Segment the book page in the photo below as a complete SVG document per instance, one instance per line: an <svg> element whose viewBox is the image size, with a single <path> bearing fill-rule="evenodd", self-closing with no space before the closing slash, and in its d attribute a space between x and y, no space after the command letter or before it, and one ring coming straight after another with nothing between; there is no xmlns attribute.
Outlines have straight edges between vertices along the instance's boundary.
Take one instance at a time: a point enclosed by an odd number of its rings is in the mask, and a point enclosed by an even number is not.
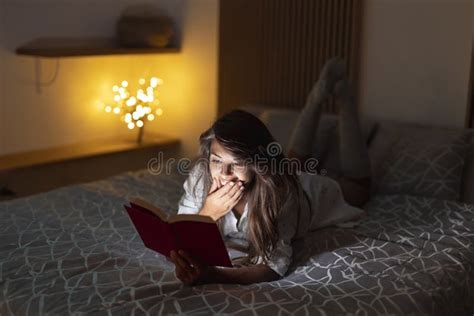
<svg viewBox="0 0 474 316"><path fill-rule="evenodd" d="M211 223L215 223L215 222L211 217L202 215L194 214L177 214L169 217L168 222L171 223L182 221L191 221L200 222Z"/></svg>
<svg viewBox="0 0 474 316"><path fill-rule="evenodd" d="M166 222L171 223L182 221L190 221L210 223L216 223L211 217L195 214L181 214L169 215L164 211L153 205L139 198L133 198L129 201L144 208L150 211L157 216L162 220Z"/></svg>
<svg viewBox="0 0 474 316"><path fill-rule="evenodd" d="M130 202L140 206L148 210L160 218L162 221L169 222L169 218L168 214L164 211L153 205L139 198L133 198L129 200L131 201Z"/></svg>

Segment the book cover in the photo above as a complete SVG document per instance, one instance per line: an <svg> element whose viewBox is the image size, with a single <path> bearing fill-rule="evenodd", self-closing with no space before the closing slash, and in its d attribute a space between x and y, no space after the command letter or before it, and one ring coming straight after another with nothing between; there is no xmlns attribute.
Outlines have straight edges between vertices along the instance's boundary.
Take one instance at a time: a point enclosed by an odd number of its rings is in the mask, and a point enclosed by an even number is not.
<svg viewBox="0 0 474 316"><path fill-rule="evenodd" d="M217 225L210 217L198 215L180 214L169 216L165 212L146 202L138 199L134 199L130 201L130 206L124 205L135 227L146 247L169 257L172 250L182 250L204 263L211 266L218 266L233 267L225 245Z"/></svg>

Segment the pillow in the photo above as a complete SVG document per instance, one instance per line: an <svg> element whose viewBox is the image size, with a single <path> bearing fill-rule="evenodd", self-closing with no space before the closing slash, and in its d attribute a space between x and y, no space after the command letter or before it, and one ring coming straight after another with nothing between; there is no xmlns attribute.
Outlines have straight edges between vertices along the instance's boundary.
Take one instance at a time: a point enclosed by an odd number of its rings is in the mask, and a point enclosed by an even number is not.
<svg viewBox="0 0 474 316"><path fill-rule="evenodd" d="M283 150L286 150L290 139L290 137L299 115L299 111L295 110L287 109L273 109L269 110L265 110L259 115L259 119L264 123L271 133L277 142L282 146Z"/></svg>
<svg viewBox="0 0 474 316"><path fill-rule="evenodd" d="M417 196L424 196L447 200L460 201L462 176L464 164L469 147L470 136L467 130L454 130L439 128L426 128L411 126L399 130L397 139L391 142L386 139L390 147L388 158L383 163L383 173L381 177L377 192L384 194L407 194Z"/></svg>

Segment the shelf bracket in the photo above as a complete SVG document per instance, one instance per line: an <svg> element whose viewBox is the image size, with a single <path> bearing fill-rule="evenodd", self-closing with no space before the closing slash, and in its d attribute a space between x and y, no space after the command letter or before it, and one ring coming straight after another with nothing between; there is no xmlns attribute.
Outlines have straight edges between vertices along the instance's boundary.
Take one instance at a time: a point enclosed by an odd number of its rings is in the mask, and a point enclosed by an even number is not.
<svg viewBox="0 0 474 316"><path fill-rule="evenodd" d="M56 63L53 77L48 81L47 82L43 82L41 81L42 77L42 62L40 57L35 57L35 83L37 95L42 93L42 88L53 84L57 77L59 72L59 58L56 59Z"/></svg>

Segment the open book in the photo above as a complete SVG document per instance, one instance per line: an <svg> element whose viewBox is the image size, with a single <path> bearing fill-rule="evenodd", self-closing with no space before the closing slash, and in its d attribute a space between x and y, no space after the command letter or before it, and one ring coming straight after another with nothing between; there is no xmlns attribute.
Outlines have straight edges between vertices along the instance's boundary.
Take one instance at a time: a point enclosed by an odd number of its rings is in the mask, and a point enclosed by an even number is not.
<svg viewBox="0 0 474 316"><path fill-rule="evenodd" d="M220 266L233 267L225 245L216 222L207 216L186 214L178 214L170 216L162 210L140 199L130 199L130 206L124 205L131 219L145 246L166 256L169 257L172 250L182 250L204 263L211 266Z"/></svg>

